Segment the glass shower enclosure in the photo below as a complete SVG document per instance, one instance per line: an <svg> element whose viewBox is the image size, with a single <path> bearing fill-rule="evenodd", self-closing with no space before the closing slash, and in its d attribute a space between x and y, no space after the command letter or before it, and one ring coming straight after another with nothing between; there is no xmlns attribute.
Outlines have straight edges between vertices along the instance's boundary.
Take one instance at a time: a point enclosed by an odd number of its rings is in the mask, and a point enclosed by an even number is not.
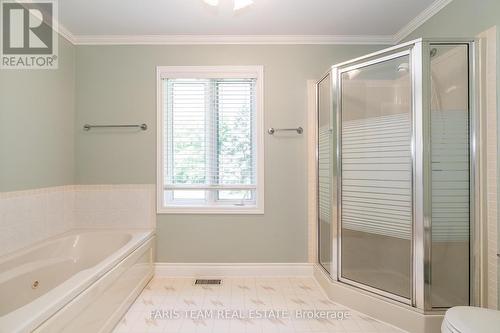
<svg viewBox="0 0 500 333"><path fill-rule="evenodd" d="M453 306L474 304L478 281L475 266L474 247L477 195L477 145L476 48L476 40L425 40L421 39L396 46L334 66L317 84L318 125L317 130L318 261L332 279L412 306L425 311L440 310Z"/></svg>

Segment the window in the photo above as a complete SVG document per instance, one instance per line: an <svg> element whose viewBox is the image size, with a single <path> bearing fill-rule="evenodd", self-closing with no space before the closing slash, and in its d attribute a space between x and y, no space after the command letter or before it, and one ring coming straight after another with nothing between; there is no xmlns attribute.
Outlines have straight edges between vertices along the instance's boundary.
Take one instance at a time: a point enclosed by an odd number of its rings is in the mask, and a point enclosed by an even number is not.
<svg viewBox="0 0 500 333"><path fill-rule="evenodd" d="M158 213L263 213L263 109L262 105L263 69L259 66L243 67L158 67Z"/></svg>

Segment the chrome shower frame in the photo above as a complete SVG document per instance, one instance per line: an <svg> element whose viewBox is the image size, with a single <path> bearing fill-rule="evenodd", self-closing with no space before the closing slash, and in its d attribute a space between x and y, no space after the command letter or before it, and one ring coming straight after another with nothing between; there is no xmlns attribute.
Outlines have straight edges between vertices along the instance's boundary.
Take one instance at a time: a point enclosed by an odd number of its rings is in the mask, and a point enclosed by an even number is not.
<svg viewBox="0 0 500 333"><path fill-rule="evenodd" d="M432 45L467 45L469 61L469 112L470 228L470 253L469 258L470 286L470 305L481 305L481 295L483 275L480 258L481 210L480 195L482 190L480 174L480 130L481 126L479 88L479 40L472 38L462 39L419 39L408 42L335 65L318 81L316 97L319 102L319 83L330 76L331 84L331 107L330 122L336 121L335 127L331 123L337 143L335 149L336 164L332 166L337 172L331 172L332 204L331 216L332 252L332 268L328 275L333 280L370 293L375 296L405 304L425 313L443 312L443 308L433 307L431 300L431 244L431 192L430 125L431 103L430 63ZM342 213L341 200L342 191L340 185L342 181L341 166L341 134L342 115L341 111L342 85L340 78L344 72L397 58L405 55L409 56L412 91L411 101L412 127L411 143L413 219L412 223L411 280L410 298L406 298L356 282L342 278L341 235L340 218ZM316 155L317 171L319 154L317 150ZM318 263L320 258L320 251L318 247ZM319 202L316 207L319 213ZM316 103L319 112L319 103Z"/></svg>

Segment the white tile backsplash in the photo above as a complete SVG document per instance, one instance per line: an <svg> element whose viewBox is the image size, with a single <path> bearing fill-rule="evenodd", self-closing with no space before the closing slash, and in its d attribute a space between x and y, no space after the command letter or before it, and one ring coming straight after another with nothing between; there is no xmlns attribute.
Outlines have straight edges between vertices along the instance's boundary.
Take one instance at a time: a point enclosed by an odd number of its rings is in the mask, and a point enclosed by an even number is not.
<svg viewBox="0 0 500 333"><path fill-rule="evenodd" d="M68 231L74 226L74 216L73 212L74 202L74 186L61 186L41 189L11 192L0 193L0 255L17 250L54 235Z"/></svg>
<svg viewBox="0 0 500 333"><path fill-rule="evenodd" d="M155 189L153 185L79 185L75 193L75 219L77 228L154 228L156 219L154 203L155 203Z"/></svg>
<svg viewBox="0 0 500 333"><path fill-rule="evenodd" d="M63 186L32 190L0 193L0 255L14 251L55 235L62 233L74 228L154 228L156 223L155 206L155 194L154 185L77 185Z"/></svg>

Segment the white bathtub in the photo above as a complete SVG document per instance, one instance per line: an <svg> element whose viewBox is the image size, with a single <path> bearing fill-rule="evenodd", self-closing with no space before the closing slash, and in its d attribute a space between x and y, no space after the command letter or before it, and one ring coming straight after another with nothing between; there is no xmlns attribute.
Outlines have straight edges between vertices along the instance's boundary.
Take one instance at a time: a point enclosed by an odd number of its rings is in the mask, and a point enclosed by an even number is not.
<svg viewBox="0 0 500 333"><path fill-rule="evenodd" d="M75 230L47 240L34 246L16 252L0 258L0 333L31 332L109 332L134 299L153 275L153 251L154 233L150 231Z"/></svg>

